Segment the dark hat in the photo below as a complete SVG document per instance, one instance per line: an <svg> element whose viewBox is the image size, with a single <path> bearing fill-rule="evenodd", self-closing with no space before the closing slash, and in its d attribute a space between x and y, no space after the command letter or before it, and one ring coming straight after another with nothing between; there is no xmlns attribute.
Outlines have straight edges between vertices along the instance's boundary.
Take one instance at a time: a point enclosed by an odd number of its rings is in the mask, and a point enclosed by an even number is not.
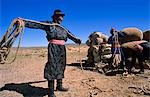
<svg viewBox="0 0 150 97"><path fill-rule="evenodd" d="M55 9L52 17L55 16L65 16L65 15L61 10L57 9L56 10Z"/></svg>
<svg viewBox="0 0 150 97"><path fill-rule="evenodd" d="M111 28L110 33L113 34L115 33L113 32L116 32L115 28Z"/></svg>

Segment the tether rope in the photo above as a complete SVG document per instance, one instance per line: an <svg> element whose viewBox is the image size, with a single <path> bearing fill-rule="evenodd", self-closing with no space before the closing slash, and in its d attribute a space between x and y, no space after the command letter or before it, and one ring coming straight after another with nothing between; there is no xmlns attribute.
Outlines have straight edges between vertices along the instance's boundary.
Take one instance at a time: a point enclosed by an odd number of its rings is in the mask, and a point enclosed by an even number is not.
<svg viewBox="0 0 150 97"><path fill-rule="evenodd" d="M1 63L9 64L15 61L17 55L20 45L24 30L24 22L20 20L17 19L13 20L13 21L10 26L7 32L3 37L5 37L6 39L6 40L1 46L2 51L5 46L6 46L7 49L8 50L2 53L0 53L1 54L0 58L1 56ZM17 37L20 32L20 36L17 48L15 54L14 58L10 61L6 61L8 55L13 44ZM15 28L11 34L10 33L10 32L13 28L13 26L14 26L17 21L18 23L18 24L16 28ZM11 35L12 33L14 35ZM9 33L10 35L8 36ZM11 42L10 44L8 43ZM1 38L3 39L5 38Z"/></svg>
<svg viewBox="0 0 150 97"><path fill-rule="evenodd" d="M81 45L79 43L79 58L81 69L83 72L83 68L81 56L81 46L80 48Z"/></svg>
<svg viewBox="0 0 150 97"><path fill-rule="evenodd" d="M114 36L114 51L112 56L113 58L113 66L119 66L117 65L121 62L122 58L121 60L121 55L120 46L118 38L118 32L115 32L113 38Z"/></svg>

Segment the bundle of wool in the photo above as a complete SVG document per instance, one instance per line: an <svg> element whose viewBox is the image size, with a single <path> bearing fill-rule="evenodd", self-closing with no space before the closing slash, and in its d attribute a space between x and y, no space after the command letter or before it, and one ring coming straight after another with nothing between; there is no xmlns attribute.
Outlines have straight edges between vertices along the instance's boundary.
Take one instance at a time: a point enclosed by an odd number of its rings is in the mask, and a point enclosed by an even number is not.
<svg viewBox="0 0 150 97"><path fill-rule="evenodd" d="M105 35L101 32L94 32L91 34L90 35L87 41L86 42L86 43L88 46L93 45L98 45L104 42L107 42L108 40L108 36Z"/></svg>
<svg viewBox="0 0 150 97"><path fill-rule="evenodd" d="M135 41L124 43L121 45L123 51L126 58L129 58L133 56L134 54L135 56L136 51L138 53L139 52L137 48L137 45L148 41L142 40L140 41Z"/></svg>
<svg viewBox="0 0 150 97"><path fill-rule="evenodd" d="M119 41L121 44L133 41L139 41L143 39L143 33L140 29L136 28L125 28L119 32L120 36L119 34Z"/></svg>
<svg viewBox="0 0 150 97"><path fill-rule="evenodd" d="M148 31L144 31L143 34L143 40L149 41L150 43L150 30L146 30Z"/></svg>
<svg viewBox="0 0 150 97"><path fill-rule="evenodd" d="M136 50L136 45L146 42L148 41L142 40L140 41L135 41L124 43L121 45L121 47L126 48L133 49L131 50Z"/></svg>

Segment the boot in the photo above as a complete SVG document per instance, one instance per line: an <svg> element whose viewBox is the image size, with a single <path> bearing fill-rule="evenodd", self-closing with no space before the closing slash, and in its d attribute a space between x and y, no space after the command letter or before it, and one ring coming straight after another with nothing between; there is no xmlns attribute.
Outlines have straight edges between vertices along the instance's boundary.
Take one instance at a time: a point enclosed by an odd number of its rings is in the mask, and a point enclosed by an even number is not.
<svg viewBox="0 0 150 97"><path fill-rule="evenodd" d="M54 80L50 80L52 81L48 81L48 89L49 87L48 93L48 97L56 97L54 93Z"/></svg>
<svg viewBox="0 0 150 97"><path fill-rule="evenodd" d="M62 85L62 79L57 79L57 85L56 90L61 91L68 91L68 88L64 88Z"/></svg>

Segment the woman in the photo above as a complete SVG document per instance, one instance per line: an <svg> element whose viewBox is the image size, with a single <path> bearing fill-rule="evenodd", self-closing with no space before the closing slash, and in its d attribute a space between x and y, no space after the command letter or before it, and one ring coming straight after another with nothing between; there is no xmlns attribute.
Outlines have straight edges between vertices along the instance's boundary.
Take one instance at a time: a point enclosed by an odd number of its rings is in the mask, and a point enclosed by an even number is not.
<svg viewBox="0 0 150 97"><path fill-rule="evenodd" d="M65 29L61 26L59 26L63 20L63 19L65 15L61 10L57 9L58 10L55 10L52 16L53 21L51 22L52 21L39 22L38 23L34 21L24 21L25 23L25 27L37 29L41 29L45 31L46 31L47 35L46 37L49 43L48 46L48 60L45 67L44 72L44 78L48 80L49 93L49 97L55 97L54 90L54 81L56 78L57 82L56 90L62 91L66 91L69 89L62 86L62 80L64 77L64 73L66 66L66 53L65 42L67 41L67 37L68 38L72 40L76 43L81 44L81 40L77 38L66 29ZM56 24L58 25L54 26L46 25L44 24L45 22L51 24L55 23Z"/></svg>

